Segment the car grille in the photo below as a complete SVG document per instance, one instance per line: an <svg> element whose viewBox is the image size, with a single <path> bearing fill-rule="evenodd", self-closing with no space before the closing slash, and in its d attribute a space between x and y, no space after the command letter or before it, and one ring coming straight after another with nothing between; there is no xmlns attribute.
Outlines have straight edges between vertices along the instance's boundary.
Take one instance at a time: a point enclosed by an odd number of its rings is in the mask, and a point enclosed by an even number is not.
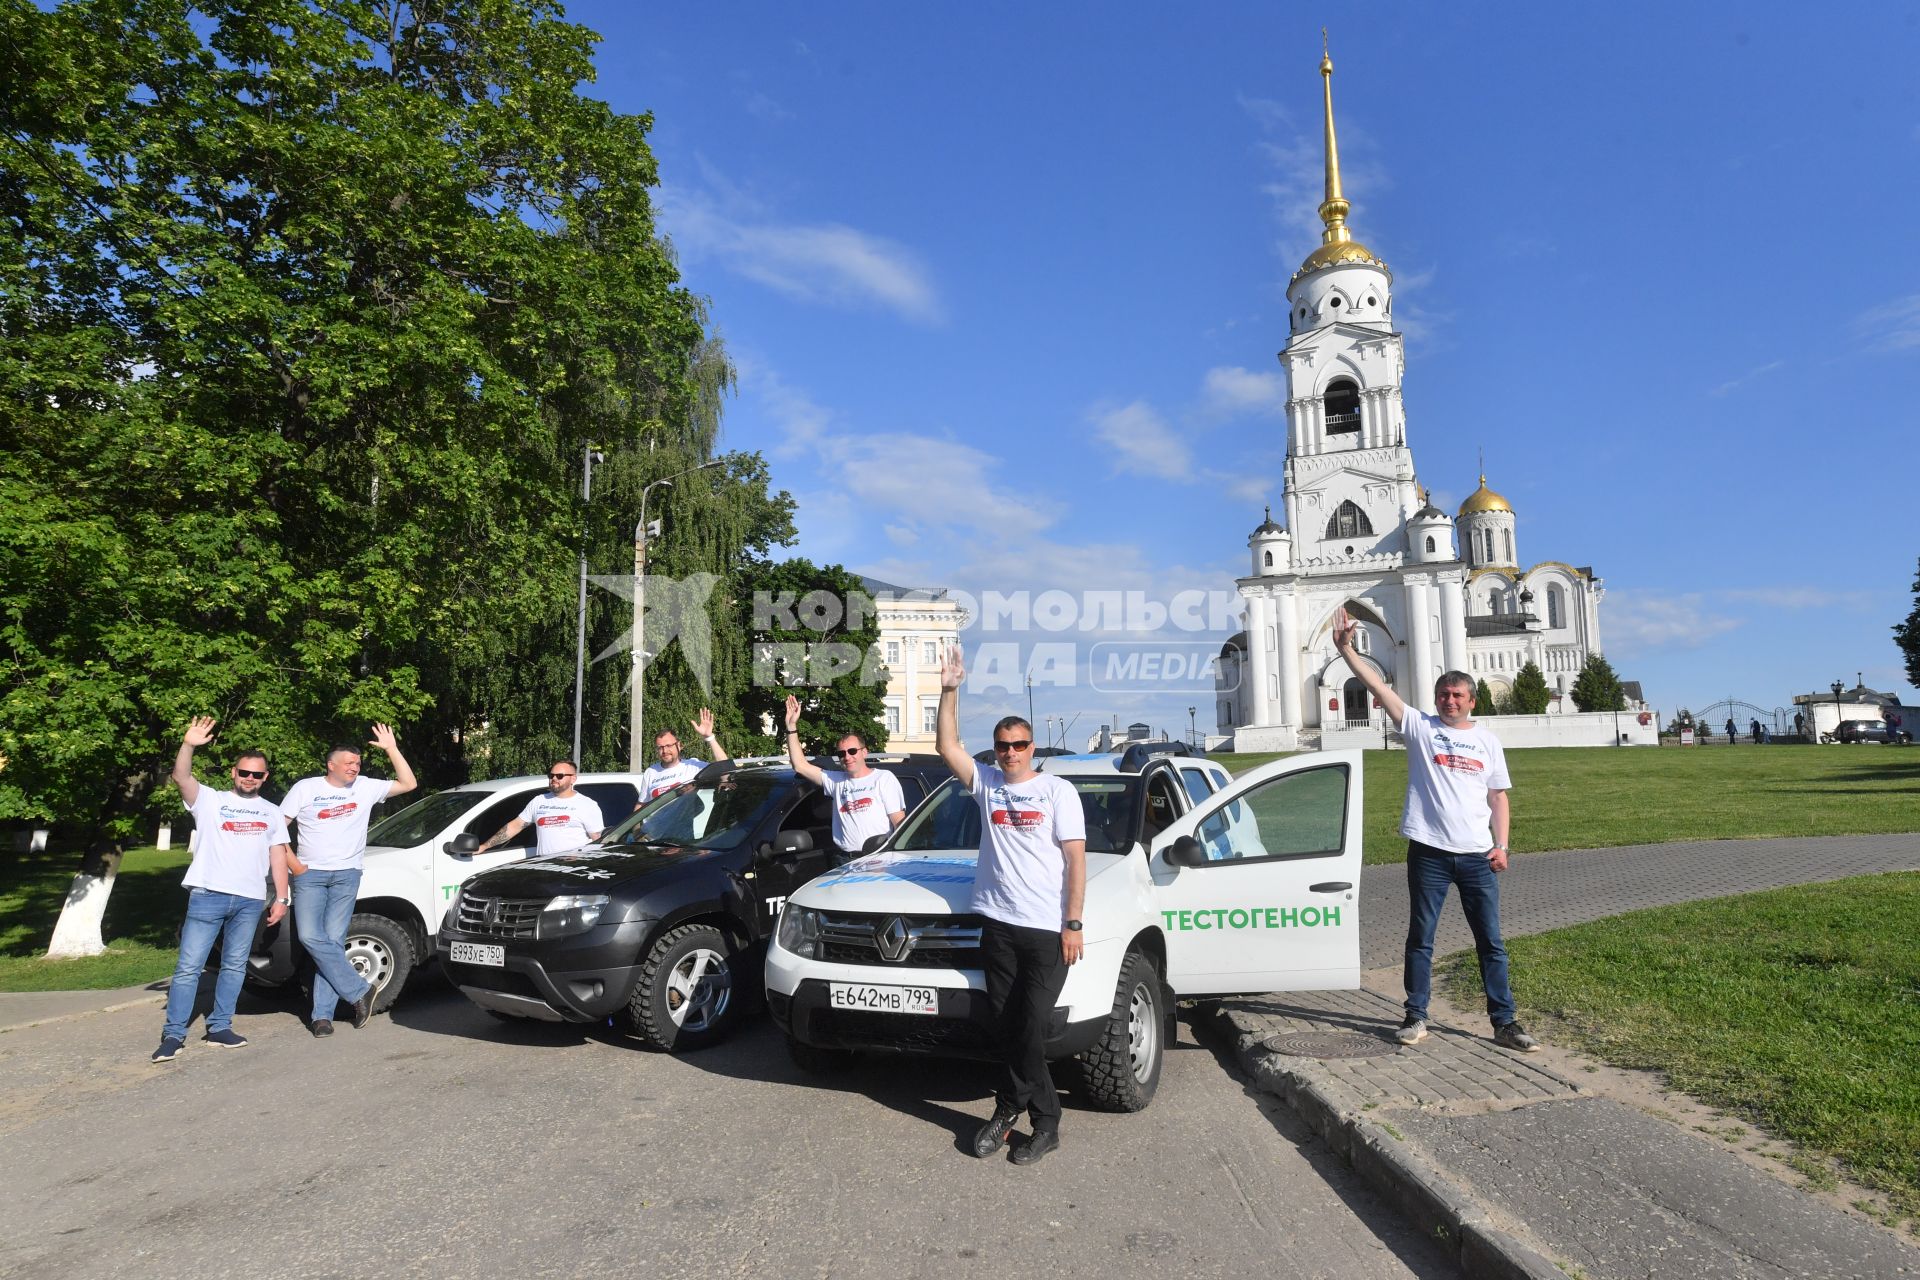
<svg viewBox="0 0 1920 1280"><path fill-rule="evenodd" d="M458 929L462 934L508 939L533 939L540 914L549 899L534 900L480 897L463 894L460 899Z"/></svg>
<svg viewBox="0 0 1920 1280"><path fill-rule="evenodd" d="M884 966L891 968L981 968L980 946L982 918L976 915L913 916L890 913L830 915L823 913L819 920L822 960L843 964Z"/></svg>

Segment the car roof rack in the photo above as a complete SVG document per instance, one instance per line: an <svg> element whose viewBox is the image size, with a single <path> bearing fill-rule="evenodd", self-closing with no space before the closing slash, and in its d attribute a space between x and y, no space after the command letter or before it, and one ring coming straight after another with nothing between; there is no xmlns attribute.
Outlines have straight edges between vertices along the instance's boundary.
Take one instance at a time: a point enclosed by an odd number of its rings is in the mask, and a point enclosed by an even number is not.
<svg viewBox="0 0 1920 1280"><path fill-rule="evenodd" d="M1187 744L1168 741L1156 742L1142 742L1129 745L1121 753L1117 767L1122 772L1139 773L1149 760L1158 757L1190 757L1196 754Z"/></svg>

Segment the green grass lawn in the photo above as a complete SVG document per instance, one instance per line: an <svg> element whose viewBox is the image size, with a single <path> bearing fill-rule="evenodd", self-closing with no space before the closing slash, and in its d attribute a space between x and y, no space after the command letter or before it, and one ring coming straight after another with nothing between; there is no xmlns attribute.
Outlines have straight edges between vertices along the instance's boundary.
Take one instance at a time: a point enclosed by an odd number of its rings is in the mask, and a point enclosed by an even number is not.
<svg viewBox="0 0 1920 1280"><path fill-rule="evenodd" d="M1653 909L1508 941L1521 1015L1533 1031L1622 1067L1661 1070L1676 1088L1749 1119L1774 1136L1790 1139L1817 1158L1802 1165L1818 1182L1829 1158L1839 1161L1846 1177L1889 1195L1896 1214L1920 1219L1920 947L1920 872L1871 876ZM1481 989L1471 951L1444 965L1450 995L1477 1006Z"/></svg>
<svg viewBox="0 0 1920 1280"><path fill-rule="evenodd" d="M110 989L163 979L175 968L177 931L186 909L187 891L179 884L190 857L183 847L162 852L148 847L126 853L106 909L103 931L109 950L103 956L51 961L43 956L80 859L76 853L0 856L0 991Z"/></svg>
<svg viewBox="0 0 1920 1280"><path fill-rule="evenodd" d="M1547 748L1509 751L1506 755L1514 785L1512 842L1515 853L1708 839L1883 833L1920 830L1920 747L1781 746L1724 748ZM1406 840L1397 833L1406 784L1405 752L1366 751L1365 856L1367 863L1402 862ZM1214 756L1235 774L1280 756L1268 754Z"/></svg>

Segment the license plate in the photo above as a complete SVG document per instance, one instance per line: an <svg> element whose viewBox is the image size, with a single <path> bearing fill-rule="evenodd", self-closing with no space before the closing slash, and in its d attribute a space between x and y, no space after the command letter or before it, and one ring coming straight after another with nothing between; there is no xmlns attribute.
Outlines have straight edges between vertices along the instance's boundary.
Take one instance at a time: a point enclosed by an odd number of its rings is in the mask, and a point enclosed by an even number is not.
<svg viewBox="0 0 1920 1280"><path fill-rule="evenodd" d="M503 946L462 942L452 942L451 947L451 957L454 962L494 967L504 967L505 951Z"/></svg>
<svg viewBox="0 0 1920 1280"><path fill-rule="evenodd" d="M937 1016L939 1011L937 990L927 987L829 983L829 1004L833 1008Z"/></svg>

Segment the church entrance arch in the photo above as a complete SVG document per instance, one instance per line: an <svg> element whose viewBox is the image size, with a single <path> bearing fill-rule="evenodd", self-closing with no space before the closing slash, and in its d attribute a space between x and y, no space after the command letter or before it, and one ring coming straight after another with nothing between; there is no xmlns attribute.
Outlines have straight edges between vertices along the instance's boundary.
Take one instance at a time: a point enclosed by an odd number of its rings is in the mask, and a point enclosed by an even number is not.
<svg viewBox="0 0 1920 1280"><path fill-rule="evenodd" d="M1361 680L1356 676L1348 679L1343 687L1342 696L1344 718L1348 724L1366 724L1370 719L1370 694Z"/></svg>

